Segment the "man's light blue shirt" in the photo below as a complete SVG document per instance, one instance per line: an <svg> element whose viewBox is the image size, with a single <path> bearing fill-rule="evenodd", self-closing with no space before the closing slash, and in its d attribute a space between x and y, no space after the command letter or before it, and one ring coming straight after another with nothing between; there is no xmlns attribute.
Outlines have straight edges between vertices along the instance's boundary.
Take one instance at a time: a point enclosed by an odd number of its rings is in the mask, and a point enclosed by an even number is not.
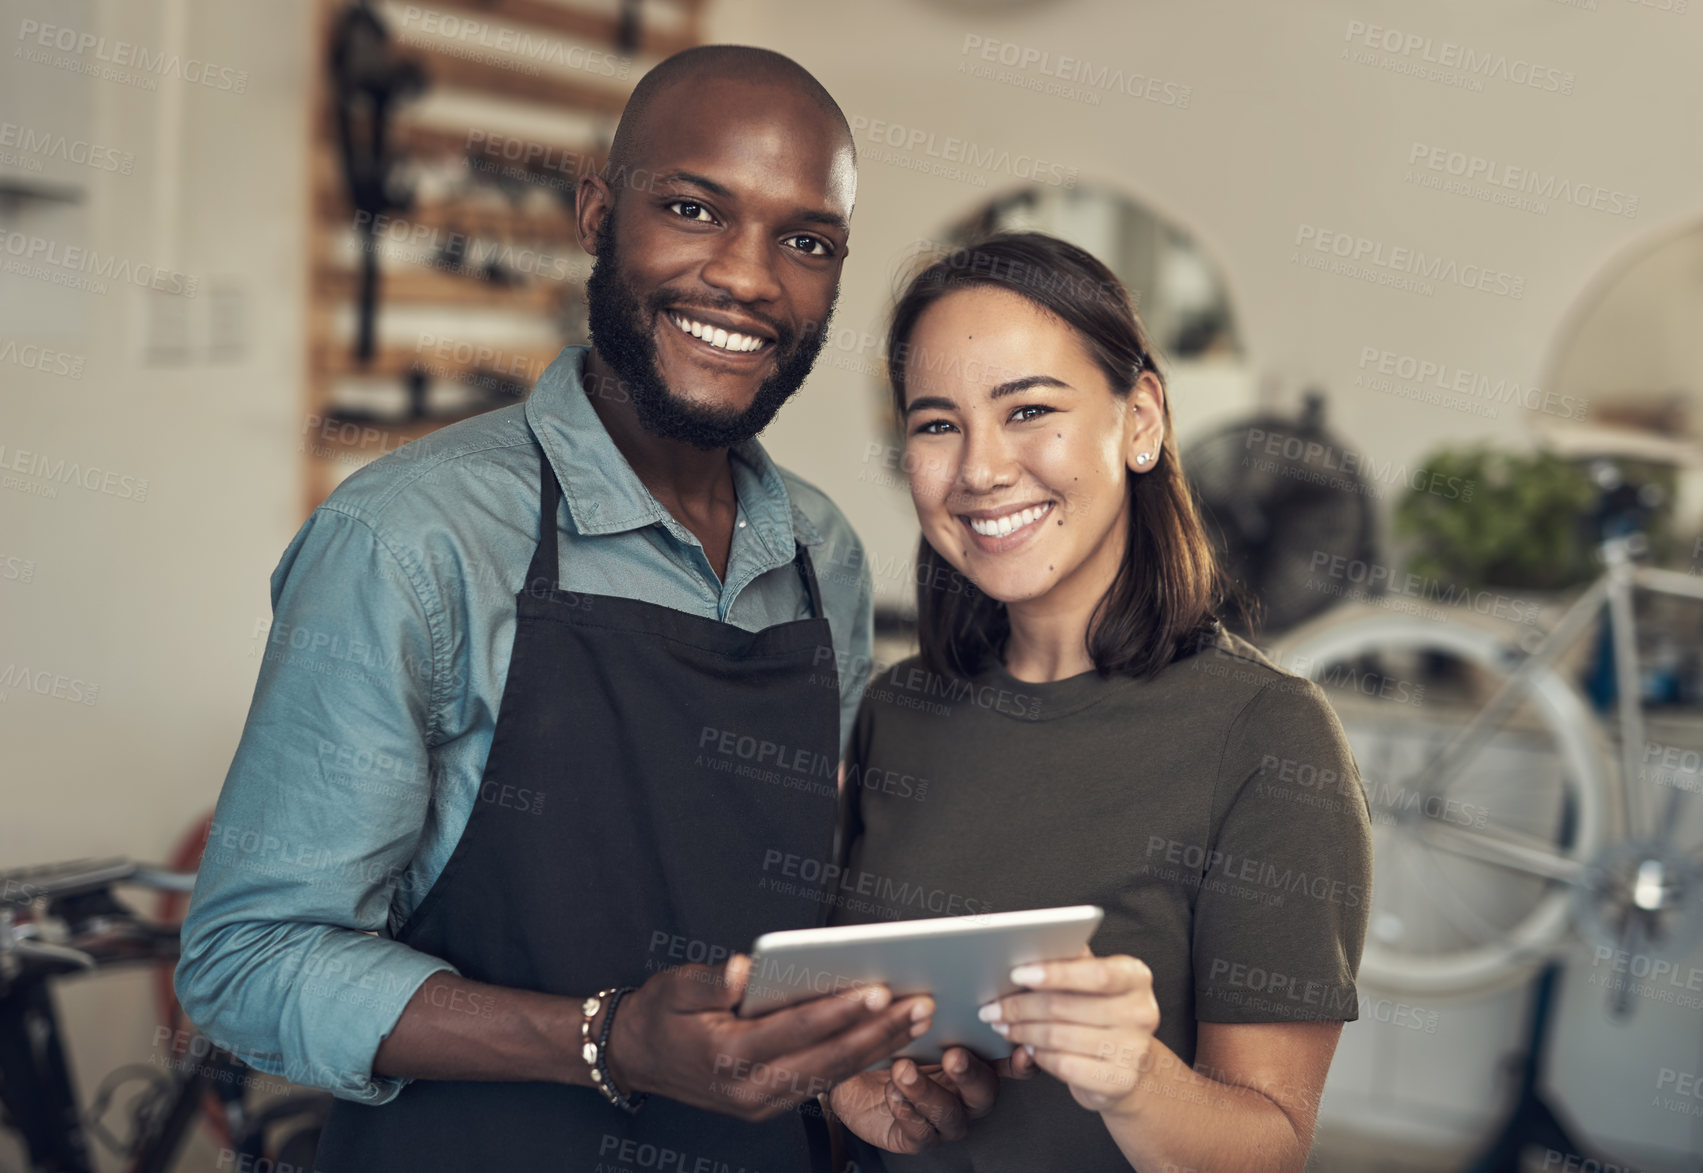
<svg viewBox="0 0 1703 1173"><path fill-rule="evenodd" d="M648 491L608 435L580 384L585 348L569 348L546 370L528 401L435 431L352 474L298 531L271 578L273 621L248 719L221 794L183 935L176 990L188 1015L207 1035L259 1069L371 1104L390 1100L406 1081L372 1076L371 1059L422 981L450 965L392 939L444 868L479 795L513 643L515 602L539 535L540 453L548 457L561 484L559 582L566 592L629 597L753 630L809 616L808 600L794 566L795 540L807 548L819 578L839 669L843 754L871 661L871 584L862 546L842 514L819 490L773 464L756 440L731 450L738 509L725 581L718 579L699 542ZM619 780L586 778L588 793ZM585 795L544 794L544 801L569 802Z"/></svg>

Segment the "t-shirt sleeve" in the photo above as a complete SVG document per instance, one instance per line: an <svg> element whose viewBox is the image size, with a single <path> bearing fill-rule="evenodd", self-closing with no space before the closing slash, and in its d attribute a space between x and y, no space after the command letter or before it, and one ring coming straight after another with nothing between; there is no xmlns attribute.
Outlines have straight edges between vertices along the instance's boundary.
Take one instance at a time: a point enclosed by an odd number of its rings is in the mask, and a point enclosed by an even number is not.
<svg viewBox="0 0 1703 1173"><path fill-rule="evenodd" d="M1192 947L1197 1021L1232 1023L1332 1020L1351 1021L1359 1017L1355 981L1368 920L1372 873L1369 811L1349 744L1321 689L1311 682L1285 675L1266 684L1234 719L1224 746L1215 789L1211 841L1207 846L1195 909Z"/></svg>

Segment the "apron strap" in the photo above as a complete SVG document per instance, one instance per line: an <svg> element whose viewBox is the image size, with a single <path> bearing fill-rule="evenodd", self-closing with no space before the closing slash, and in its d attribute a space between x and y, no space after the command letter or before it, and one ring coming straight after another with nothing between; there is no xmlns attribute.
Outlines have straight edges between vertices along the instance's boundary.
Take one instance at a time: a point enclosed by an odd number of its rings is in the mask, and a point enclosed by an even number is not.
<svg viewBox="0 0 1703 1173"><path fill-rule="evenodd" d="M556 588L559 563L556 517L561 499L560 485L548 457L541 453L540 466L540 535L527 574L523 590L534 595L547 595ZM810 556L804 545L796 541L794 564L802 581L813 618L823 618L826 614L818 581Z"/></svg>
<svg viewBox="0 0 1703 1173"><path fill-rule="evenodd" d="M826 614L819 585L810 556L804 545L795 539L796 552L794 562L802 580L811 610L811 618L825 618Z"/></svg>
<svg viewBox="0 0 1703 1173"><path fill-rule="evenodd" d="M556 587L559 564L556 516L560 501L560 486L547 456L541 453L540 522L540 534L534 555L528 569L524 590L531 595L547 596Z"/></svg>

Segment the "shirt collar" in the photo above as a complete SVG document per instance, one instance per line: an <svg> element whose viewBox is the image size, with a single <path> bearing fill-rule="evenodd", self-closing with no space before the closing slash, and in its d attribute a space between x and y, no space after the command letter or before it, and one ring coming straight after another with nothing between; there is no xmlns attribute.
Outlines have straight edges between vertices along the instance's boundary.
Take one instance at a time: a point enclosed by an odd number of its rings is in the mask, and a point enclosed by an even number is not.
<svg viewBox="0 0 1703 1173"><path fill-rule="evenodd" d="M582 369L589 347L567 347L540 378L525 407L527 421L559 479L574 530L587 535L618 533L660 523L679 540L696 545L698 541L650 493L613 441L583 390ZM784 562L794 557L794 541L810 546L822 543L822 535L790 498L779 470L758 441L751 439L731 449L733 479L742 517L774 558Z"/></svg>

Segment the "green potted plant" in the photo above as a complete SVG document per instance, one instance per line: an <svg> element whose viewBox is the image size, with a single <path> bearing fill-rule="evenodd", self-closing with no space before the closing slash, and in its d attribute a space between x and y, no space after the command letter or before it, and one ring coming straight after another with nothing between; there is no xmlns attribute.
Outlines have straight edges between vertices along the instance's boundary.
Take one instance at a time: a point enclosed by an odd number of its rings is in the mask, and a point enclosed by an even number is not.
<svg viewBox="0 0 1703 1173"><path fill-rule="evenodd" d="M1463 588L1494 586L1543 592L1560 590L1587 582L1596 574L1592 538L1582 519L1599 495L1585 470L1552 452L1509 452L1482 446L1440 449L1422 462L1430 485L1440 477L1471 486L1471 492L1447 496L1413 487L1395 509L1395 532L1414 544L1407 565L1412 573Z"/></svg>

